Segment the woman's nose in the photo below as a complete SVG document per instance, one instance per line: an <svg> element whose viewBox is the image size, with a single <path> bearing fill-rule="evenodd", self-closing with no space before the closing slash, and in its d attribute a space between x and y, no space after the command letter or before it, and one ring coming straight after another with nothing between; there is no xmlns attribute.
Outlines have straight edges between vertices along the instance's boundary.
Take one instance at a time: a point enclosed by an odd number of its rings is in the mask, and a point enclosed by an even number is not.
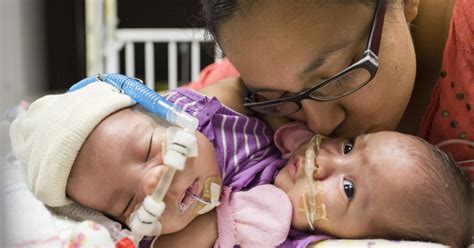
<svg viewBox="0 0 474 248"><path fill-rule="evenodd" d="M338 103L334 102L319 102L309 99L308 99L301 102L306 121L309 127L313 132L328 136L335 130L337 126L344 121L345 117L345 113L342 107Z"/></svg>

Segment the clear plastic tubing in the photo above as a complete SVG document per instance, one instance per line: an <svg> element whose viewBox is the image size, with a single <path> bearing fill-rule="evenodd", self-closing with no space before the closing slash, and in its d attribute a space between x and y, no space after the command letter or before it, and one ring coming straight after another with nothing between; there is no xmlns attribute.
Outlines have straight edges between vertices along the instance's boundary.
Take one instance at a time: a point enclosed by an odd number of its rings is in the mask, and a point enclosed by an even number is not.
<svg viewBox="0 0 474 248"><path fill-rule="evenodd" d="M175 169L169 168L163 175L155 190L151 196L155 202L159 202L163 200L170 186L172 180L176 171Z"/></svg>
<svg viewBox="0 0 474 248"><path fill-rule="evenodd" d="M169 123L178 125L191 132L196 130L198 123L197 119L183 111L181 108L172 104L163 97L143 84L140 80L120 74L99 74L99 75L86 78L73 85L68 91L74 91L94 82L101 81L109 84L121 91L126 95L130 96L131 98L152 113L157 115L161 118L167 120Z"/></svg>

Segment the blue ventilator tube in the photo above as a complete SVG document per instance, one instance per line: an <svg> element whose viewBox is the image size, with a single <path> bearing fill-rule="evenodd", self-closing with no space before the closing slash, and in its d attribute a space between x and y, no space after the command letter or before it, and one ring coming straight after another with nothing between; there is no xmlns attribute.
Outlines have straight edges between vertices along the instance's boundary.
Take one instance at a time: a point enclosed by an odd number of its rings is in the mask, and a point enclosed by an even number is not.
<svg viewBox="0 0 474 248"><path fill-rule="evenodd" d="M180 107L175 106L160 95L143 84L143 82L135 78L133 78L120 74L110 73L112 74L100 74L86 78L82 80L70 87L69 91L74 91L94 82L101 81L111 85L130 97L139 104L152 113L157 115L161 118L168 121L168 122L182 127L188 131L193 132L195 131L198 125L197 119L183 111Z"/></svg>

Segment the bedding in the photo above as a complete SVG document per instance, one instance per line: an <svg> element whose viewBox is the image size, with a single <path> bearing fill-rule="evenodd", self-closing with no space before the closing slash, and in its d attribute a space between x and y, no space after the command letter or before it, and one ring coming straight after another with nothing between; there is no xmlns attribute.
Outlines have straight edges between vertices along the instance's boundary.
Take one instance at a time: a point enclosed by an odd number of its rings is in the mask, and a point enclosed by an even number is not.
<svg viewBox="0 0 474 248"><path fill-rule="evenodd" d="M43 204L33 196L33 194L29 191L19 162L9 159L2 158L0 161L2 172L1 189L2 187L2 202L4 202L5 217L6 245L9 247L42 247L46 246L59 247L69 231L74 227L75 223L66 219L54 217Z"/></svg>
<svg viewBox="0 0 474 248"><path fill-rule="evenodd" d="M112 245L110 237L105 229L99 225L90 221L76 222L53 214L38 200L33 195L28 189L24 177L21 164L10 157L10 159L1 158L0 162L3 176L1 183L3 200L6 204L5 209L6 210L7 238L6 243L8 247L90 247L93 242L101 247L108 247ZM392 241L377 239L372 240L327 240L311 246L315 248L334 247L433 247L445 247L438 244L422 242L400 241Z"/></svg>
<svg viewBox="0 0 474 248"><path fill-rule="evenodd" d="M104 227L92 221L77 222L63 217L54 215L38 200L33 195L29 190L27 186L20 162L11 159L0 158L0 162L2 170L2 199L5 204L4 207L6 212L5 219L6 239L5 244L9 247L114 247L114 243L108 232Z"/></svg>

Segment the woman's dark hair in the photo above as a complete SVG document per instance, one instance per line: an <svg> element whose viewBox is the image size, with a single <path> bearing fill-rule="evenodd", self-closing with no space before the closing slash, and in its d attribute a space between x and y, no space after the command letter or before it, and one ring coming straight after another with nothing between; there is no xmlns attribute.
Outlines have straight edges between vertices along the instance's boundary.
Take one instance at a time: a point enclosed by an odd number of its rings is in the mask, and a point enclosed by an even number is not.
<svg viewBox="0 0 474 248"><path fill-rule="evenodd" d="M207 29L210 34L217 40L217 30L220 25L231 18L235 14L237 7L238 0L201 0L202 9L201 10L201 15L205 23Z"/></svg>
<svg viewBox="0 0 474 248"><path fill-rule="evenodd" d="M214 39L218 40L218 30L222 24L232 18L237 12L242 10L251 8L252 3L259 1L257 0L248 1L242 0L201 0L201 15L206 25L207 29L209 33ZM365 5L372 6L376 4L377 0L314 0L315 3L328 2L333 2L360 3ZM395 0L386 0L386 2L392 2Z"/></svg>

